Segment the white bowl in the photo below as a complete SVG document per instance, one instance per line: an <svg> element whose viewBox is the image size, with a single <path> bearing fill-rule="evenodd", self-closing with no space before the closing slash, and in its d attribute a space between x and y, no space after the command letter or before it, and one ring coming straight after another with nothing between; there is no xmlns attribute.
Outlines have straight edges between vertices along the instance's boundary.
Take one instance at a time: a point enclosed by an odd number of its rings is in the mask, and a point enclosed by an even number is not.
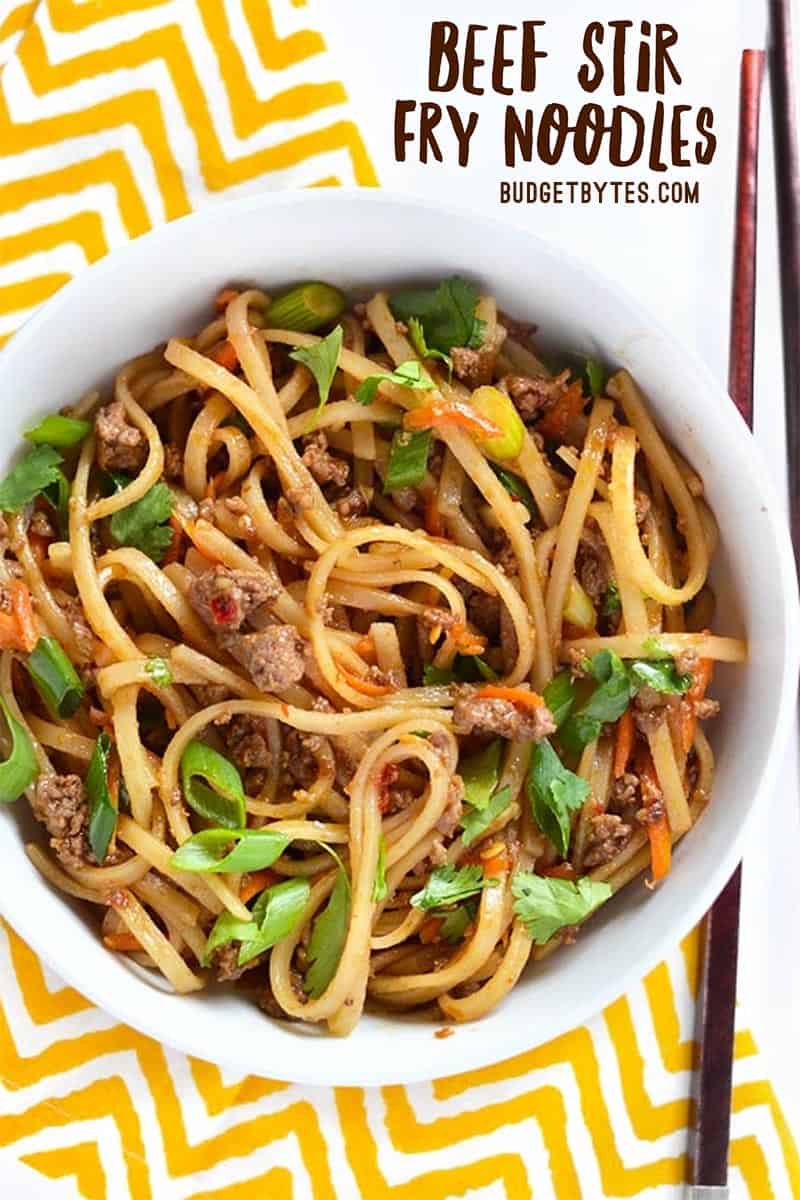
<svg viewBox="0 0 800 1200"><path fill-rule="evenodd" d="M187 334L207 320L210 298L228 281L254 280L267 289L304 277L327 279L349 290L439 278L458 271L482 282L508 312L538 322L547 339L566 348L591 349L611 363L626 366L644 387L661 427L702 475L721 530L716 629L749 637L750 660L746 666L720 668L715 684L724 712L709 728L719 764L711 805L699 824L677 848L672 875L654 895L635 883L606 907L573 945L528 971L509 997L483 1021L458 1028L449 1039L436 1039L430 1019L367 1015L347 1041L266 1019L249 996L225 989L182 999L153 986L103 947L91 918L43 882L23 852L23 835L42 836L22 801L0 817L0 906L7 919L62 978L118 1018L169 1045L245 1072L314 1084L372 1085L432 1078L500 1060L578 1026L625 990L676 944L708 908L732 872L744 848L746 822L767 795L793 713L798 661L797 593L790 544L777 497L746 427L708 371L617 287L530 235L498 223L381 193L324 191L259 196L209 208L126 245L57 293L0 354L0 465L4 470L19 446L20 430L110 378L118 365L174 333Z"/></svg>

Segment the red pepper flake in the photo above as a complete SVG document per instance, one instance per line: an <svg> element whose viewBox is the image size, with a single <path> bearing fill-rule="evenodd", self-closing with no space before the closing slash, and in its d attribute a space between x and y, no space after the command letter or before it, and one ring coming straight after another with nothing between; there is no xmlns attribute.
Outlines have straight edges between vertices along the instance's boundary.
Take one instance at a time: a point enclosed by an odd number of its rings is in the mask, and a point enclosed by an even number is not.
<svg viewBox="0 0 800 1200"><path fill-rule="evenodd" d="M237 611L237 606L234 599L230 596L223 593L212 598L210 605L214 618L216 624L223 625L231 624L236 619Z"/></svg>

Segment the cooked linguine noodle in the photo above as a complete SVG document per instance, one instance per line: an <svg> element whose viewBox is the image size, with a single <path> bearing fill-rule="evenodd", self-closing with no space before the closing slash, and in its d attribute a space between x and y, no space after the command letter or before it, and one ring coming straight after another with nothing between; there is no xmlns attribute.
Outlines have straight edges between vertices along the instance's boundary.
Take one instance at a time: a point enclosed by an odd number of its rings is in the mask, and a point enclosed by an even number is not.
<svg viewBox="0 0 800 1200"><path fill-rule="evenodd" d="M379 294L354 306L329 284L304 284L274 299L255 289L222 291L209 324L123 366L110 398L92 394L26 433L33 446L0 485L5 524L0 586L0 695L6 722L0 800L27 797L50 842L27 847L32 861L56 888L97 906L101 937L109 949L163 975L178 993L242 976L271 1016L325 1023L336 1035L350 1032L367 1004L394 1010L427 1007L453 1021L473 1020L497 1005L534 960L575 939L579 926L614 892L644 872L651 888L670 870L672 847L698 819L710 795L714 757L699 722L719 708L706 694L714 662L742 662L745 643L709 633L715 599L706 579L718 532L697 474L662 438L631 375L567 357L553 372L535 355L529 328L498 312L495 301L456 277L433 289Z"/></svg>

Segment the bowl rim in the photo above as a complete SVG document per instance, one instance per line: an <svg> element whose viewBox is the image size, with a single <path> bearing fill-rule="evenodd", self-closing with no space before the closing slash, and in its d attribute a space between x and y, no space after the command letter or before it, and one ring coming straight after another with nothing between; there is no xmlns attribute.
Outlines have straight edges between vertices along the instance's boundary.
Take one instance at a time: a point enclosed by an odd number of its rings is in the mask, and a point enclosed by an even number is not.
<svg viewBox="0 0 800 1200"><path fill-rule="evenodd" d="M751 822L772 788L793 721L800 656L800 614L794 558L785 512L760 450L734 406L699 354L679 341L654 314L614 278L515 222L410 194L345 186L337 189L266 192L221 201L161 225L117 247L76 276L49 298L0 351L0 379L65 304L80 303L82 289L91 289L135 261L143 242L151 246L174 237L176 229L201 228L252 210L302 206L346 209L363 204L448 217L491 233L492 229L511 231L546 256L557 258L604 289L623 310L636 313L643 326L658 336L668 348L680 354L711 399L754 474L776 548L785 636L781 646L783 667L777 717L766 752L764 766L745 820L733 831L724 853L710 867L704 887L694 893L676 917L672 935L653 939L622 974L577 999L566 1020L552 1022L542 1037L518 1020L492 1032L492 1038L464 1037L438 1044L451 1048L434 1077L479 1068L528 1050L589 1021L649 972L696 924L725 885L741 858L741 848ZM162 1042L161 1021L148 1019L148 1008L138 1003L139 990L113 987L110 1000L100 978L87 980L72 970L68 947L60 955L22 903L16 906L0 890L0 913L59 977L111 1016ZM411 1083L432 1079L430 1067L412 1063L386 1074L377 1063L364 1063L358 1055L342 1056L312 1063L300 1052L287 1070L269 1075L301 1084L367 1086ZM229 1047L209 1056L189 1034L183 1035L181 1021L171 1020L167 1046L252 1075L255 1065L247 1055Z"/></svg>

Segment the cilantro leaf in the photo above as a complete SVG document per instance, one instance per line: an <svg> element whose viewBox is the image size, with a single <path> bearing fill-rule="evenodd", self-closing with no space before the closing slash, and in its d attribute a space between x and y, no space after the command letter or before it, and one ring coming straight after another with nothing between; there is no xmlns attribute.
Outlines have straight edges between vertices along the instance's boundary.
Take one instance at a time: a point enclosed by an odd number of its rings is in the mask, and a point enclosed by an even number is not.
<svg viewBox="0 0 800 1200"><path fill-rule="evenodd" d="M382 372L369 376L359 384L354 393L356 401L366 406L374 402L380 382L387 381L415 390L432 390L435 386L433 380L429 377L420 363L414 359L398 365L392 372Z"/></svg>
<svg viewBox="0 0 800 1200"><path fill-rule="evenodd" d="M440 937L449 943L453 944L462 940L469 926L475 919L477 905L473 899L442 914L443 920L439 930Z"/></svg>
<svg viewBox="0 0 800 1200"><path fill-rule="evenodd" d="M448 372L452 373L452 361L449 355L427 344L423 327L420 321L415 317L410 317L408 321L408 328L409 338L415 350L420 357L442 361L447 366Z"/></svg>
<svg viewBox="0 0 800 1200"><path fill-rule="evenodd" d="M58 483L63 476L59 468L62 461L61 455L50 445L35 445L12 469L0 484L0 512L17 512L52 485Z"/></svg>
<svg viewBox="0 0 800 1200"><path fill-rule="evenodd" d="M569 670L564 670L555 676L544 688L543 697L557 727L561 726L568 716L575 701L575 687Z"/></svg>
<svg viewBox="0 0 800 1200"><path fill-rule="evenodd" d="M589 784L564 766L546 738L534 748L527 778L527 790L532 812L536 822L558 851L562 857L566 857L569 848L572 814L582 807L590 791Z"/></svg>
<svg viewBox="0 0 800 1200"><path fill-rule="evenodd" d="M306 433L313 429L328 399L331 387L337 370L343 342L343 330L341 325L337 325L329 334L313 345L306 348L299 348L289 353L289 357L307 367L311 372L317 384L320 399L317 408L310 421Z"/></svg>
<svg viewBox="0 0 800 1200"><path fill-rule="evenodd" d="M173 509L173 495L168 486L161 481L155 485L140 499L113 514L110 520L110 531L117 544L137 548L156 562L160 562L173 537L173 530L167 523Z"/></svg>
<svg viewBox="0 0 800 1200"><path fill-rule="evenodd" d="M604 594L600 613L604 616L610 616L615 615L621 611L621 603L619 591L617 584L612 581L609 584Z"/></svg>
<svg viewBox="0 0 800 1200"><path fill-rule="evenodd" d="M390 306L395 317L407 323L415 317L422 327L427 345L447 354L454 347L479 347L482 343L485 323L474 316L478 295L473 286L458 275L443 281L434 289L410 289L399 292L390 298Z"/></svg>
<svg viewBox="0 0 800 1200"><path fill-rule="evenodd" d="M386 877L386 846L385 837L381 834L379 845L379 850L375 877L373 885L372 898L373 902L379 903L385 900L388 896L388 885Z"/></svg>
<svg viewBox="0 0 800 1200"><path fill-rule="evenodd" d="M426 685L448 684L455 682L477 682L482 679L490 682L497 680L497 675L489 665L481 657L470 655L456 655L451 668L439 668L427 663L423 669L423 680Z"/></svg>
<svg viewBox="0 0 800 1200"><path fill-rule="evenodd" d="M655 661L641 660L633 661L629 667L630 678L636 687L647 686L661 693L678 694L683 694L692 686L693 678L691 674L679 674L673 658Z"/></svg>
<svg viewBox="0 0 800 1200"><path fill-rule="evenodd" d="M510 786L505 786L495 793L482 809L474 808L466 808L461 820L462 831L462 845L469 845L479 838L508 806L512 799Z"/></svg>
<svg viewBox="0 0 800 1200"><path fill-rule="evenodd" d="M511 890L515 900L514 912L522 921L529 935L536 944L546 944L560 928L581 922L612 895L612 889L607 883L594 881L585 876L575 883L564 880L539 876L526 872L517 872L512 879Z"/></svg>
<svg viewBox="0 0 800 1200"><path fill-rule="evenodd" d="M625 711L635 691L624 663L614 651L603 650L590 659L590 669L599 685L578 712L571 715L559 731L560 740L566 749L577 752L599 735L603 724L615 722Z"/></svg>
<svg viewBox="0 0 800 1200"><path fill-rule="evenodd" d="M307 952L310 965L306 972L303 987L314 1000L323 994L336 972L346 938L351 904L349 883L346 872L340 866L335 884L326 907L315 919Z"/></svg>
<svg viewBox="0 0 800 1200"><path fill-rule="evenodd" d="M390 454L383 486L384 495L403 488L413 487L422 482L426 473L432 435L430 430L410 430L400 429L394 432L390 449Z"/></svg>
<svg viewBox="0 0 800 1200"><path fill-rule="evenodd" d="M484 879L482 866L476 865L467 865L459 867L450 863L436 868L432 871L423 889L412 896L410 902L413 907L426 910L457 903L481 892L485 887L496 886L497 881Z"/></svg>
<svg viewBox="0 0 800 1200"><path fill-rule="evenodd" d="M647 637L642 644L642 649L645 655L648 659L661 660L671 658L669 652L665 649L660 641L657 637Z"/></svg>

